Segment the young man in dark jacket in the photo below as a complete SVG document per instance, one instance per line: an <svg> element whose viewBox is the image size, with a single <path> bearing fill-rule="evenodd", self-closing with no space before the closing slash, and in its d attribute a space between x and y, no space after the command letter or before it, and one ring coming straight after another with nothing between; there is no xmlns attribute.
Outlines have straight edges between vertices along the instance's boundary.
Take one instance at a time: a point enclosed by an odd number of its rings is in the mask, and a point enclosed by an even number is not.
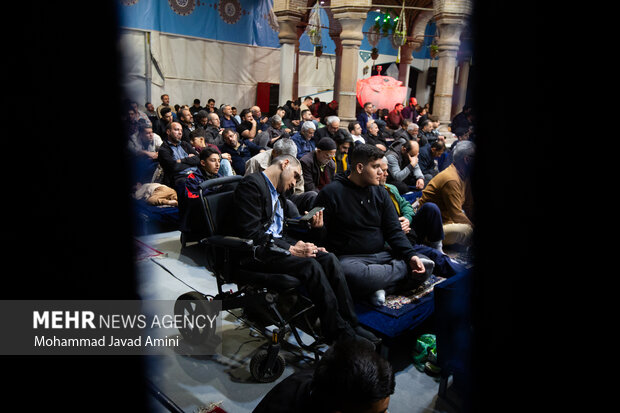
<svg viewBox="0 0 620 413"><path fill-rule="evenodd" d="M179 204L179 211L180 221L179 225L181 232L207 234L207 224L204 215L202 201L200 198L200 184L206 180L218 178L222 176L220 169L221 156L217 148L211 146L203 149L199 155L199 166L196 171L189 173L185 182L185 190Z"/></svg>
<svg viewBox="0 0 620 413"><path fill-rule="evenodd" d="M374 305L383 305L386 292L392 292L411 283L425 280L429 275L422 260L432 265L426 257L420 258L405 235L388 192L379 184L383 174L381 163L384 153L374 145L360 144L355 147L349 156L349 167L350 173L347 177L336 175L334 182L322 189L315 201L315 205L324 207L324 224L326 229L325 246L338 256L353 295L362 298L369 298ZM392 248L388 251L385 246L386 242Z"/></svg>

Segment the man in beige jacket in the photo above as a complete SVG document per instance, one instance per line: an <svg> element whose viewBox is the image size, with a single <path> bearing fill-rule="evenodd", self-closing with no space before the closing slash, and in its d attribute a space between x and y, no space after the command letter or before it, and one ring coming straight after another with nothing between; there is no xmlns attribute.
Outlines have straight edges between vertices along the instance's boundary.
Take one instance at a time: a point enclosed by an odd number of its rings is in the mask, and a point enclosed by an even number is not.
<svg viewBox="0 0 620 413"><path fill-rule="evenodd" d="M461 141L453 151L453 163L433 178L425 188L419 201L420 206L427 202L433 202L438 206L441 212L445 237L443 243L445 245L458 244L466 246L471 245L473 230L473 225L471 221L473 201L471 195L469 178L475 151L475 145L470 141Z"/></svg>

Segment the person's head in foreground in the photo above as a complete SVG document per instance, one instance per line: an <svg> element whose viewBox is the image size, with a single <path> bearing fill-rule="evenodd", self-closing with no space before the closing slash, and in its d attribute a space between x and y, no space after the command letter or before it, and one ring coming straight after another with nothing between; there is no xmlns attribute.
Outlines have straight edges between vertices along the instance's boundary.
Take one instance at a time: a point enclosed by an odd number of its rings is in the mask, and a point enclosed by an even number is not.
<svg viewBox="0 0 620 413"><path fill-rule="evenodd" d="M395 377L390 363L375 352L373 348L369 343L362 340L348 340L337 342L329 349L318 363L314 373L311 385L311 397L318 411L325 412L356 413L383 413L387 411L388 405L395 388Z"/></svg>

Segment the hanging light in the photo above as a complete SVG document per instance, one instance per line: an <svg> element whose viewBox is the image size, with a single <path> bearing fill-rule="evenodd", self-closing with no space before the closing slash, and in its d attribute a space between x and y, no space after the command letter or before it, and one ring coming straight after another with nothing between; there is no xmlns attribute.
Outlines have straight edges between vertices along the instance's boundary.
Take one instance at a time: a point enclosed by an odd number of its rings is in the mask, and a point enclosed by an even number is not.
<svg viewBox="0 0 620 413"><path fill-rule="evenodd" d="M371 53L371 57L374 61L379 57L379 52L377 46L381 38L381 34L380 30L377 26L373 25L367 32L367 39L369 44L372 48ZM376 18L379 19L379 16Z"/></svg>
<svg viewBox="0 0 620 413"><path fill-rule="evenodd" d="M394 47L398 49L398 53L396 63L400 63L400 51L401 47L406 43L407 37L407 31L405 15L405 3L404 0L399 17L393 20L397 21L392 37L392 43Z"/></svg>
<svg viewBox="0 0 620 413"><path fill-rule="evenodd" d="M311 11L309 18L308 24L305 31L314 47L313 56L317 57L316 64L316 69L318 69L318 64L319 58L322 54L322 36L321 29L320 10L320 6L318 2L317 2Z"/></svg>
<svg viewBox="0 0 620 413"><path fill-rule="evenodd" d="M381 36L380 29L373 25L368 31L367 34L367 38L368 42L373 48L377 46L381 38Z"/></svg>

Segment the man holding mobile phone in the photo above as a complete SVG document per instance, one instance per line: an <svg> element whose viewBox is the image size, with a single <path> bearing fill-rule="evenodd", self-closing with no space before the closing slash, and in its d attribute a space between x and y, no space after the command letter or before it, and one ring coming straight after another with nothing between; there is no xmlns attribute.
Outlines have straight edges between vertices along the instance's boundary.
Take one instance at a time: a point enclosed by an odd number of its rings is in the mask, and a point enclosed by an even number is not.
<svg viewBox="0 0 620 413"><path fill-rule="evenodd" d="M359 326L350 292L340 264L336 256L311 242L296 240L287 234L286 218L291 218L288 205L282 194L292 189L301 177L301 166L297 158L291 155L281 155L274 159L264 171L247 175L238 183L233 196L233 205L237 236L253 240L254 245L265 245L272 238L275 245L283 250L288 251L290 255L274 254L269 257L253 260L250 265L253 270L269 273L284 273L299 279L317 309L323 335L328 343L342 339L360 337L368 340L376 345L381 341L371 333ZM319 229L323 227L323 212L319 211L310 219L310 227Z"/></svg>

